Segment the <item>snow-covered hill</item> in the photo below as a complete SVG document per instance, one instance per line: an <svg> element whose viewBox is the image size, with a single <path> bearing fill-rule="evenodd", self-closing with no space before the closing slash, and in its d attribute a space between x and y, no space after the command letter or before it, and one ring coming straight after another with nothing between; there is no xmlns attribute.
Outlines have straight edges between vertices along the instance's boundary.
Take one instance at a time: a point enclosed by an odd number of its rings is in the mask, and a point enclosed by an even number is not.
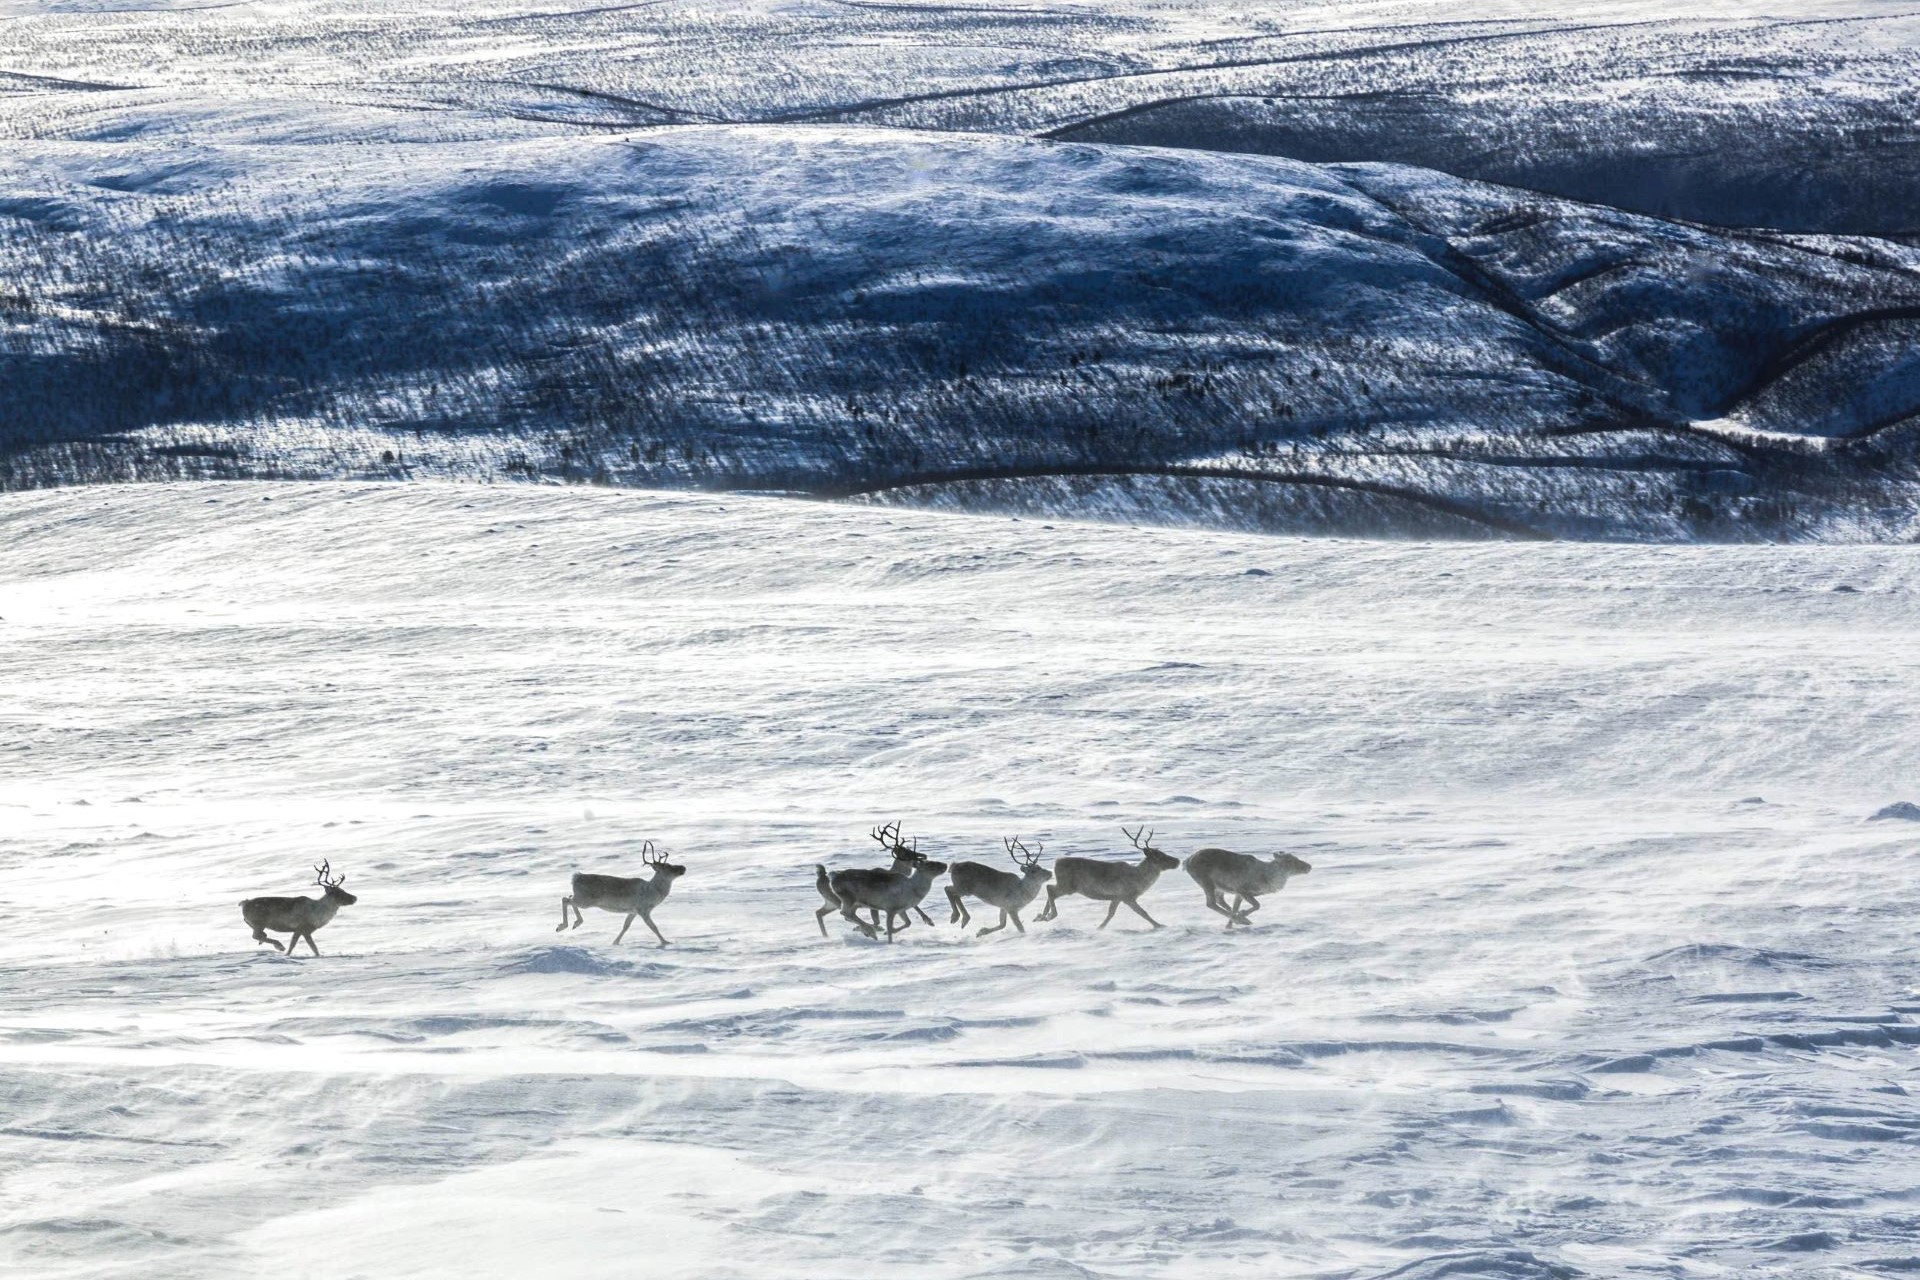
<svg viewBox="0 0 1920 1280"><path fill-rule="evenodd" d="M1137 517L1247 529L1654 539L1911 539L1920 505L1912 435L1920 414L1915 17L1865 0L1816 6L1786 20L1747 2L1710 4L1679 20L1646 3L1517 4L1029 5L660 3L573 8L500 0L442 9L366 0L137 8L10 0L0 38L0 486L161 477L545 477L639 485L781 490L939 505Z"/></svg>
<svg viewBox="0 0 1920 1280"><path fill-rule="evenodd" d="M1888 1276L1915 1266L1914 837L1910 823L1866 819L1913 787L1920 561L1909 547L1747 548L1374 544L1071 525L773 501L519 486L188 485L73 489L0 498L0 1272L39 1278L240 1276L1243 1277ZM1069 901L1056 923L985 941L917 926L892 948L814 931L812 865L868 863L868 827L896 816L937 856L994 858L1013 833L1065 854L1118 855L1121 823L1148 822L1168 848L1289 849L1313 862L1245 934L1226 935L1179 872L1148 895L1160 933ZM569 871L630 867L650 836L691 868L657 916L673 947L609 946L615 920L553 934ZM297 889L326 857L362 896L318 936L324 959L292 963L249 942L235 900Z"/></svg>

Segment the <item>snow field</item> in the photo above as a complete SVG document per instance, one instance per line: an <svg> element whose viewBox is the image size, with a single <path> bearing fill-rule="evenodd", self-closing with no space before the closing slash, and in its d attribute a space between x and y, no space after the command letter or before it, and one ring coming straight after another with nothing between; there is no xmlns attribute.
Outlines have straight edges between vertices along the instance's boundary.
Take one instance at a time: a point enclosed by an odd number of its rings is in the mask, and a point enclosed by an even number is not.
<svg viewBox="0 0 1920 1280"><path fill-rule="evenodd" d="M1654 548L1285 541L772 501L531 487L210 485L17 493L0 510L0 1270L37 1276L508 1276L1215 1276L1882 1275L1916 1252L1912 828L1864 818L1911 791L1917 555L1909 548ZM1046 839L1049 854L1120 855L1120 823L1148 822L1166 849L1292 850L1315 865L1230 936L1181 872L1143 899L1166 930L1068 899L1057 922L983 940L916 925L892 948L814 930L812 864L873 864L868 827L897 816L933 857L998 859L1003 834ZM635 867L642 836L690 867L657 915L666 950L606 914L554 935L568 872ZM317 935L324 958L290 962L248 939L237 899L295 890L326 857L361 899Z"/></svg>

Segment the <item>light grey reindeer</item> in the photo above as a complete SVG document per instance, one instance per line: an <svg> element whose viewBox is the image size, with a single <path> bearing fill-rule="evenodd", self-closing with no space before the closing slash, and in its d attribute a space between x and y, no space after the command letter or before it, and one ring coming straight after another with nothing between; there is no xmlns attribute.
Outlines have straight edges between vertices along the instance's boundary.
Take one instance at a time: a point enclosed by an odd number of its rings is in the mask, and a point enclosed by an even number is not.
<svg viewBox="0 0 1920 1280"><path fill-rule="evenodd" d="M890 870L906 874L919 857L916 850L902 843L899 838L900 823L896 822L872 829L870 836L888 850L893 859ZM825 916L837 911L844 912L844 904L832 885L832 877L841 873L830 873L824 864L816 864L816 887L823 900L823 906L816 911L816 921L823 937L827 936ZM871 925L849 914L847 918L869 939L877 939L878 914L875 910Z"/></svg>
<svg viewBox="0 0 1920 1280"><path fill-rule="evenodd" d="M848 874L844 871L828 873L824 866L816 865L816 886L823 899L823 907L816 912L816 919L825 937L824 916L837 909L870 939L877 939L880 924L878 908L863 904L869 911L870 923L864 924L849 909L834 885L838 877ZM900 823L896 821L871 830L870 836L891 853L893 860L889 868L872 870L874 875L888 871L903 875L911 874L914 867L926 859L917 852L917 838L909 845L900 838ZM933 922L919 906L917 898L910 906L930 927Z"/></svg>
<svg viewBox="0 0 1920 1280"><path fill-rule="evenodd" d="M651 918L651 911L666 898L675 880L685 873L685 866L668 863L663 855L656 855L652 840L644 843L642 859L653 871L651 878L629 878L576 872L571 879L572 894L562 899L562 920L556 932L568 929L568 912L572 912L572 927L577 928L584 922L579 909L586 907L625 913L627 917L613 943L618 945L637 916L644 921L664 948L668 943Z"/></svg>
<svg viewBox="0 0 1920 1280"><path fill-rule="evenodd" d="M1250 928L1250 915L1260 907L1259 895L1280 891L1290 877L1311 872L1311 864L1290 854L1280 853L1267 861L1221 848L1210 847L1201 849L1186 859L1184 865L1188 873L1202 888L1209 908L1228 917L1226 927L1230 931L1236 924ZM1225 894L1230 892L1235 896L1231 907L1224 902Z"/></svg>
<svg viewBox="0 0 1920 1280"><path fill-rule="evenodd" d="M1180 866L1179 860L1151 846L1153 832L1122 829L1142 856L1138 863L1118 863L1078 857L1061 857L1055 861L1053 882L1047 886L1047 902L1038 920L1053 920L1057 915L1057 898L1076 894L1110 902L1109 909L1099 928L1105 928L1123 902L1156 929L1162 926L1139 905L1138 900L1155 882L1162 872Z"/></svg>
<svg viewBox="0 0 1920 1280"><path fill-rule="evenodd" d="M816 920L823 938L828 936L825 920L826 915L842 910L843 904L830 884L830 874L824 864L816 864L816 887L823 900L823 906L816 911ZM853 922L860 931L870 939L877 939L877 931L864 921L854 918ZM895 869L904 869L908 864L901 860L895 860Z"/></svg>
<svg viewBox="0 0 1920 1280"><path fill-rule="evenodd" d="M304 936L314 956L320 955L313 937L314 931L330 922L342 906L355 904L357 897L343 889L345 874L332 878L329 859L316 867L317 883L323 890L321 897L260 897L240 901L244 922L252 928L254 939L291 955L299 940ZM265 934L267 930L292 933L286 947Z"/></svg>
<svg viewBox="0 0 1920 1280"><path fill-rule="evenodd" d="M950 868L950 883L945 892L952 908L950 922L966 927L972 921L962 899L972 896L1000 910L999 924L981 928L976 935L981 937L1005 929L1010 919L1020 934L1025 932L1019 914L1037 895L1054 874L1038 864L1044 844L1030 853L1018 838L1003 839L1003 845L1019 871L1017 875L978 862L968 861L955 864Z"/></svg>
<svg viewBox="0 0 1920 1280"><path fill-rule="evenodd" d="M872 913L873 930L878 931L881 911L886 913L886 939L891 943L897 930L911 924L908 911L916 911L929 926L932 921L919 906L937 877L947 870L947 863L931 860L900 842L897 822L874 833L875 838L891 845L896 869L864 869L836 871L827 878L830 891L840 900L843 917L858 925L857 909L866 908Z"/></svg>

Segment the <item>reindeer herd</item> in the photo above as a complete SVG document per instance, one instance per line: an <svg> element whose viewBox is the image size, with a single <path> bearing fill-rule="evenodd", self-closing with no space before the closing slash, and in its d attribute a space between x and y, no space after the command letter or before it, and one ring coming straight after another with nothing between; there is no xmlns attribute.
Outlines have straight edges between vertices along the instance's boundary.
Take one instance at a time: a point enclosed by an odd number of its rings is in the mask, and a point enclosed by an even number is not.
<svg viewBox="0 0 1920 1280"><path fill-rule="evenodd" d="M827 917L836 913L868 939L890 941L917 916L929 927L935 923L920 906L940 876L948 875L949 924L971 925L968 898L999 910L999 921L976 931L982 937L1012 926L1025 934L1021 913L1045 890L1047 900L1035 920L1055 920L1060 898L1082 896L1109 906L1098 928L1106 928L1123 904L1156 929L1162 927L1138 902L1164 872L1183 866L1202 891L1208 908L1226 917L1226 928L1250 927L1262 896L1279 891L1291 877L1311 872L1310 864L1285 852L1266 860L1220 848L1203 848L1182 861L1154 846L1152 831L1123 829L1139 857L1135 862L1060 856L1051 869L1040 865L1044 844L1029 850L1018 837L1002 840L1015 872L972 860L951 864L929 858L902 837L897 820L869 833L892 858L888 867L830 870L816 865L816 886L824 904L814 912L822 936L828 936ZM667 861L647 840L641 856L652 875L632 878L576 872L561 905L559 932L582 925L584 907L626 916L614 943L622 941L636 918L644 922L663 948L668 944L651 915L687 868ZM313 933L356 899L324 863L317 868L320 897L255 897L239 904L254 939L290 954L301 937L317 957ZM286 946L267 936L269 931L292 934Z"/></svg>

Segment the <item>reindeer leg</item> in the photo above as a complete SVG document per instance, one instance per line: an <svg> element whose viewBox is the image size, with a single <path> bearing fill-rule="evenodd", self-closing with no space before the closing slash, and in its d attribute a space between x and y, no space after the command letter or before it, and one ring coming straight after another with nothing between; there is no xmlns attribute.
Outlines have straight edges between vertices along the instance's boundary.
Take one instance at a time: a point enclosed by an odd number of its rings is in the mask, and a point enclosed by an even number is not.
<svg viewBox="0 0 1920 1280"><path fill-rule="evenodd" d="M816 919L822 938L829 936L823 921L826 915L838 909L836 904L826 904L816 911Z"/></svg>
<svg viewBox="0 0 1920 1280"><path fill-rule="evenodd" d="M1008 912L1002 908L999 922L996 926L985 927L978 931L977 936L983 937L1005 928L1009 917Z"/></svg>
<svg viewBox="0 0 1920 1280"><path fill-rule="evenodd" d="M1116 899L1110 902L1109 910L1106 916L1098 927L1103 930L1113 919L1120 901Z"/></svg>
<svg viewBox="0 0 1920 1280"><path fill-rule="evenodd" d="M285 949L278 941L267 936L263 930L257 928L251 936L259 942L274 946L277 952L284 953Z"/></svg>
<svg viewBox="0 0 1920 1280"><path fill-rule="evenodd" d="M861 920L857 914L855 904L850 900L842 900L841 913L845 919L854 925L862 934L870 939L878 939L878 910L871 908L873 916L873 924Z"/></svg>
<svg viewBox="0 0 1920 1280"><path fill-rule="evenodd" d="M1018 932L1023 935L1026 932L1023 924L1020 919L1018 909L1005 913L1010 917Z"/></svg>
<svg viewBox="0 0 1920 1280"><path fill-rule="evenodd" d="M1226 906L1223 901L1223 896L1216 885L1209 881L1204 886L1206 897L1206 902L1209 909L1228 917L1227 929L1231 929L1237 917L1237 911Z"/></svg>
<svg viewBox="0 0 1920 1280"><path fill-rule="evenodd" d="M1249 918L1253 912L1258 910L1261 905L1257 899L1251 895L1236 894L1234 903L1235 919L1242 926L1250 927L1252 922ZM1243 909L1241 905L1243 898L1247 905Z"/></svg>
<svg viewBox="0 0 1920 1280"><path fill-rule="evenodd" d="M963 904L959 890L955 887L949 885L944 891L951 905L950 923L958 923L964 927L970 923L970 916Z"/></svg>
<svg viewBox="0 0 1920 1280"><path fill-rule="evenodd" d="M568 926L568 910L573 899L564 896L561 900L562 912L561 921L555 932L565 932Z"/></svg>
<svg viewBox="0 0 1920 1280"><path fill-rule="evenodd" d="M627 916L619 933L613 941L613 945L618 945L625 936L633 921L637 913L630 913Z"/></svg>
<svg viewBox="0 0 1920 1280"><path fill-rule="evenodd" d="M1161 928L1160 923L1153 919L1135 900L1130 899L1125 902L1133 911L1144 919L1155 929Z"/></svg>
<svg viewBox="0 0 1920 1280"><path fill-rule="evenodd" d="M1046 921L1053 920L1057 914L1057 900L1058 892L1056 886L1049 885L1047 889L1047 901L1041 913L1037 916L1037 920Z"/></svg>
<svg viewBox="0 0 1920 1280"><path fill-rule="evenodd" d="M659 941L660 946L664 947L668 945L667 941L652 920L649 912L643 910L639 914L646 925L654 934Z"/></svg>
<svg viewBox="0 0 1920 1280"><path fill-rule="evenodd" d="M313 930L308 930L305 934L306 940L313 955L317 957L321 954L318 950L313 934Z"/></svg>
<svg viewBox="0 0 1920 1280"><path fill-rule="evenodd" d="M912 904L912 911L918 914L922 922L930 927L935 923L918 904Z"/></svg>

